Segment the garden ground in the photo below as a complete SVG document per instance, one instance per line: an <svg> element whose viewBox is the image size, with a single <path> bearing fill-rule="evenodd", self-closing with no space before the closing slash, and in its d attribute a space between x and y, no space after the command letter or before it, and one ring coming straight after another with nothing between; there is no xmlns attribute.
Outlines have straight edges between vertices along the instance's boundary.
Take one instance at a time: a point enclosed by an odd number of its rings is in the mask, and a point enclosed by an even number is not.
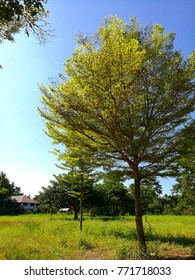
<svg viewBox="0 0 195 280"><path fill-rule="evenodd" d="M148 254L144 255L139 251L136 239L135 220L134 216L110 217L94 217L84 216L83 227L83 231L80 233L78 221L74 221L71 215L62 214L48 215L42 215L0 216L0 260L48 260L52 259L57 260L93 259L104 260L129 259L195 259L195 216L143 216L146 239L148 248Z"/></svg>

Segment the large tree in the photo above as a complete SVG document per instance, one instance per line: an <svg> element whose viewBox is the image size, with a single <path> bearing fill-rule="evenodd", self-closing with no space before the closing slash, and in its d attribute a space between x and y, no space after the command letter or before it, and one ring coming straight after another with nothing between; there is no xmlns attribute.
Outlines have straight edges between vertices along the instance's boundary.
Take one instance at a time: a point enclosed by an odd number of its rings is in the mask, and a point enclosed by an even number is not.
<svg viewBox="0 0 195 280"><path fill-rule="evenodd" d="M94 36L85 36L81 34L78 38L78 45L73 54L65 63L65 72L70 77L64 80L59 85L47 87L41 85L43 108L39 108L41 115L46 120L47 134L54 139L56 143L66 143L69 138L69 131L73 132L79 147L90 149L98 159L105 159L105 165L108 158L113 160L116 164L122 168L128 167L130 176L134 178L135 209L137 236L141 247L145 252L146 248L142 219L141 197L140 190L142 181L151 176L164 176L168 175L178 155L178 150L182 141L191 133L190 125L191 121L190 114L194 109L195 100L194 96L195 56L194 52L185 60L180 51L174 50L174 33L165 33L163 27L157 24L142 29L134 17L129 25L117 17L110 17L105 20ZM189 134L183 133L184 129L188 129Z"/></svg>

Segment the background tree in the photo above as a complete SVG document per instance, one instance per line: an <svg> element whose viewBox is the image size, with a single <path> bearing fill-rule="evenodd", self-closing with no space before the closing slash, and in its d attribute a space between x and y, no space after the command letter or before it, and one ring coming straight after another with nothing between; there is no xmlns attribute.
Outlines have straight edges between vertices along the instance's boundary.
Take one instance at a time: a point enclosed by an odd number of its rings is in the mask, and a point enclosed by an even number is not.
<svg viewBox="0 0 195 280"><path fill-rule="evenodd" d="M70 172L67 174L63 174L57 177L61 185L62 183L63 188L66 188L66 204L74 213L74 220L78 220L79 217L78 216L80 210L81 204L81 199L83 202L83 188L81 191L81 174L79 174L75 172Z"/></svg>
<svg viewBox="0 0 195 280"><path fill-rule="evenodd" d="M70 170L72 185L77 186L78 186L78 188L77 193L73 192L72 191L72 196L73 194L77 196L78 196L80 203L80 208L79 206L80 214L80 230L82 230L83 220L83 201L87 199L84 196L88 195L85 189L86 185L89 186L90 176L90 175L93 170L92 166L93 159L90 152L77 147L75 138L69 131L69 143L68 141L65 150L65 152L57 151L58 157L58 159L63 160L63 162L61 166L61 168ZM95 176L95 174L93 174L93 179ZM94 179L90 181L94 181Z"/></svg>
<svg viewBox="0 0 195 280"><path fill-rule="evenodd" d="M80 173L74 173L70 172L62 174L55 176L55 180L51 181L51 184L47 187L43 187L41 192L34 198L39 202L38 211L44 213L56 213L61 208L67 207L71 209L74 213L74 219L77 220L80 209L80 192L81 192L80 188L81 180ZM83 194L83 198L84 204L87 198L94 181L90 178L85 178L84 185ZM87 204L86 207L87 209Z"/></svg>
<svg viewBox="0 0 195 280"><path fill-rule="evenodd" d="M141 189L142 210L142 213L145 214L163 214L164 208L164 206L163 201L161 196L162 194L162 187L158 180L157 180L154 178L150 178L144 181L143 181ZM130 185L130 192L132 199L134 196L134 185Z"/></svg>
<svg viewBox="0 0 195 280"><path fill-rule="evenodd" d="M116 216L121 215L130 214L132 206L134 205L134 201L130 196L130 194L128 190L123 184L120 180L110 179L106 178L103 182L95 184L93 187L92 194L91 194L89 203L87 203L89 210L92 215L109 216Z"/></svg>
<svg viewBox="0 0 195 280"><path fill-rule="evenodd" d="M186 59L183 58L180 52L174 49L174 33L165 33L163 27L157 24L142 29L134 18L130 26L117 17L112 17L105 20L94 36L88 37L81 35L78 39L78 45L73 54L65 63L65 70L69 78L56 87L48 87L41 85L43 109L39 109L42 117L46 119L47 134L58 142L62 141L66 144L67 130L75 134L75 138L80 139L79 147L87 147L93 151L97 158L105 158L105 166L107 158L112 158L122 169L126 164L134 180L135 210L137 236L141 248L146 252L146 246L142 220L141 194L140 190L142 180L152 176L167 176L175 164L181 142L188 136L183 132L185 128L191 133L191 123L190 114L194 109L195 100L194 96L195 52Z"/></svg>
<svg viewBox="0 0 195 280"><path fill-rule="evenodd" d="M57 180L52 180L48 186L46 187L42 187L42 191L40 191L38 195L35 196L35 199L40 202L37 208L38 212L44 213L48 213L52 214L57 212L61 208L66 207L66 190L63 188L61 186L58 182Z"/></svg>
<svg viewBox="0 0 195 280"><path fill-rule="evenodd" d="M173 195L177 196L178 201L177 206L175 209L175 213L178 214L183 214L194 215L195 213L195 141L194 143L195 135L195 126L194 129L194 133L193 138L183 144L180 154L180 158L178 159L176 168L175 172L176 178L176 184L173 185L172 192Z"/></svg>
<svg viewBox="0 0 195 280"><path fill-rule="evenodd" d="M10 181L7 176L6 173L2 172L0 172L0 214L11 214L12 205L13 205L11 200L10 197L14 195L20 195L21 193L21 191L19 187L15 186L14 182L10 182Z"/></svg>

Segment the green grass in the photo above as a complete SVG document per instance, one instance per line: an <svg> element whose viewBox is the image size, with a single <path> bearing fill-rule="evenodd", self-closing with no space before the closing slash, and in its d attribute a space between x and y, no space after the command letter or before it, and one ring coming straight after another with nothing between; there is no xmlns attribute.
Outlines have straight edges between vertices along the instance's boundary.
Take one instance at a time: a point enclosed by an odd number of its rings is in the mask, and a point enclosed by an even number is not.
<svg viewBox="0 0 195 280"><path fill-rule="evenodd" d="M128 216L117 218L92 218L85 216L83 224L83 231L80 233L78 221L74 221L72 216L62 214L54 215L33 215L11 216L0 216L0 259L5 260L29 260L27 259L42 260L52 259L59 260L68 259L72 260L77 259L152 259L195 259L195 217L191 216L150 216L143 218L148 250L148 254L143 256L139 251L136 236L134 217Z"/></svg>

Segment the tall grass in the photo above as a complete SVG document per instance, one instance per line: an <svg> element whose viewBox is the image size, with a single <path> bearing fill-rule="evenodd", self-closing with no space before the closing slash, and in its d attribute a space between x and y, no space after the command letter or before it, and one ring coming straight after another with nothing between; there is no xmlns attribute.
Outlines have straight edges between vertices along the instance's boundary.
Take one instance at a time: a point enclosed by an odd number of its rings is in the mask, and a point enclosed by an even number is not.
<svg viewBox="0 0 195 280"><path fill-rule="evenodd" d="M36 260L45 259L53 259L57 260L66 259L135 259L149 258L160 259L194 258L195 226L195 217L187 216L150 216L144 219L144 225L148 247L148 255L143 256L139 251L136 239L135 224L134 217L128 216L115 219L105 218L91 218L86 216L84 220L82 233L79 229L79 222L73 220L72 216L61 214L56 215L36 215L10 216L0 217L0 259L16 260L27 259L32 259Z"/></svg>

